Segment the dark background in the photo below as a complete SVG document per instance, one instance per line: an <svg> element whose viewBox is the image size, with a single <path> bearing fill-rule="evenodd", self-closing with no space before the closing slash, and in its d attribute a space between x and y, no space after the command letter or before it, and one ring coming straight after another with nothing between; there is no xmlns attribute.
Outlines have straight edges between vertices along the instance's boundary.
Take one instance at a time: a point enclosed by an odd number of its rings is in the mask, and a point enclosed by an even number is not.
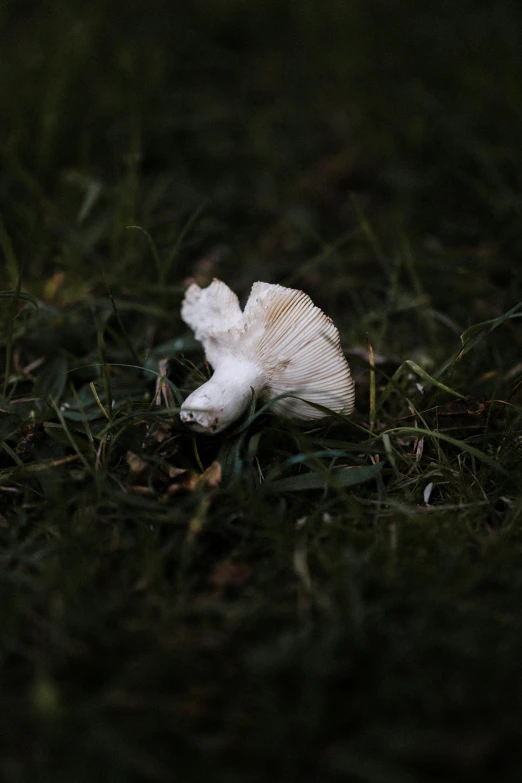
<svg viewBox="0 0 522 783"><path fill-rule="evenodd" d="M37 3L0 0L0 312L6 380L0 402L0 777L8 783L32 780L71 783L161 781L265 781L402 783L521 780L522 694L520 423L521 339L517 316L501 318L522 299L522 7L514 1L226 0ZM209 283L214 275L226 281L244 300L255 279L302 288L335 319L356 380L357 410L351 422L303 431L270 417L255 420L245 436L192 440L171 412L164 429L152 425L154 387L149 373L107 365L130 364L155 372L160 359L172 356L170 378L186 395L206 373L201 352L178 317L186 282ZM218 457L228 473L221 487L172 490L163 471L171 465L198 474ZM407 358L431 378L403 371L368 431L371 413L367 336L378 354L377 393ZM331 481L333 447L352 468L382 460L382 479L344 490ZM271 480L301 475L305 467L324 477L325 491L285 491ZM9 307L22 270L21 287L39 306ZM458 359L462 332L480 323L468 352ZM420 427L427 433L421 446L403 427ZM434 376L452 388L436 391ZM115 416L107 426L103 406Z"/></svg>

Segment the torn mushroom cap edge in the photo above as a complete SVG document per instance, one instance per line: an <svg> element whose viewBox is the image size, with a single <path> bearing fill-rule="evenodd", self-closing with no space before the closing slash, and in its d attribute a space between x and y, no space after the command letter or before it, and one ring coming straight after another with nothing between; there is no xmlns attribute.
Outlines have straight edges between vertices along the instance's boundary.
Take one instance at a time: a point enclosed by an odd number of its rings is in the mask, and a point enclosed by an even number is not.
<svg viewBox="0 0 522 783"><path fill-rule="evenodd" d="M324 417L325 413L297 398L301 397L315 404L343 414L352 413L354 405L354 386L349 367L340 345L339 333L331 319L322 312L304 292L278 285L258 282L254 284L243 314L237 297L223 282L216 279L204 290L193 284L187 291L182 306L182 317L202 343L209 361L216 371L226 356L229 367L231 359L254 362L261 367L267 379L259 391L262 399L269 400L282 394L295 394L276 401L270 407L273 413L293 418L315 419ZM230 383L235 383L231 372Z"/></svg>

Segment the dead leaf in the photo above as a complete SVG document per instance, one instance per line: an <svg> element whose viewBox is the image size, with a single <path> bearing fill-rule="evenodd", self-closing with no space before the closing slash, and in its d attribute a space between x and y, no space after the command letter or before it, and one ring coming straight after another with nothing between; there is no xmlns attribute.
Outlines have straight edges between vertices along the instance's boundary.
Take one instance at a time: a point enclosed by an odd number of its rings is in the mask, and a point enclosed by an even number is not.
<svg viewBox="0 0 522 783"><path fill-rule="evenodd" d="M126 460L129 467L131 473L135 476L145 471L150 467L148 462L147 462L131 451L127 451L126 456Z"/></svg>
<svg viewBox="0 0 522 783"><path fill-rule="evenodd" d="M17 431L17 434L20 440L15 448L15 452L22 457L28 456L31 452L34 446L36 441L40 440L44 434L43 426L34 422L30 422L21 426Z"/></svg>
<svg viewBox="0 0 522 783"><path fill-rule="evenodd" d="M252 575L252 569L248 564L240 562L236 563L226 560L217 564L210 577L210 581L215 589L217 593L221 594L229 588L236 589L243 587Z"/></svg>
<svg viewBox="0 0 522 783"><path fill-rule="evenodd" d="M207 488L212 489L217 488L220 484L222 480L222 466L218 461L214 461L204 472L198 479L195 486L195 489Z"/></svg>
<svg viewBox="0 0 522 783"><path fill-rule="evenodd" d="M439 419L443 419L447 417L457 426L463 426L477 424L479 419L488 409L490 402L488 398L478 398L468 397L463 400L452 400L446 404L438 407L438 413Z"/></svg>
<svg viewBox="0 0 522 783"><path fill-rule="evenodd" d="M179 476L187 473L187 469L182 468L170 467L167 472L170 479L178 478Z"/></svg>

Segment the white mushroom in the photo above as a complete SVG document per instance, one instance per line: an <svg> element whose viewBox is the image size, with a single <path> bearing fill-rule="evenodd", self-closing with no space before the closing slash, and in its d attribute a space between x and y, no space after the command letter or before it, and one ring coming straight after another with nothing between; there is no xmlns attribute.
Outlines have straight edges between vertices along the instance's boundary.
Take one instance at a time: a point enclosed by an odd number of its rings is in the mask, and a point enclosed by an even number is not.
<svg viewBox="0 0 522 783"><path fill-rule="evenodd" d="M307 400L339 413L350 414L354 407L354 386L349 367L340 346L339 333L331 320L302 291L260 282L254 283L243 313L236 295L222 282L216 279L205 290L194 284L188 288L181 309L182 318L192 329L196 337L203 345L207 360L215 371L211 379L187 397L181 408L181 420L195 431L214 435L226 428L246 410L252 398L252 391L265 402L282 394L292 395L276 400L268 409L273 413L298 419L320 419L325 413L302 400Z"/></svg>

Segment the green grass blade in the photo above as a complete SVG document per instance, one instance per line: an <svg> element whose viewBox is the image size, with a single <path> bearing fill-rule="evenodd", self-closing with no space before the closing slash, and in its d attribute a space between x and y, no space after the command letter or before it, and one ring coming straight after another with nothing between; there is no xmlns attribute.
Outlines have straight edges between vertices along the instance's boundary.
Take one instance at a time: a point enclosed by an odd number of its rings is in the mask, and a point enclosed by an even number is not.
<svg viewBox="0 0 522 783"><path fill-rule="evenodd" d="M13 346L14 322L16 317L16 307L21 295L22 275L22 270L20 270L17 285L7 315L6 340L5 369L4 370L5 374L4 378L3 395L7 398L7 391L12 362Z"/></svg>
<svg viewBox="0 0 522 783"><path fill-rule="evenodd" d="M459 439L454 438L441 432L422 428L408 427L398 427L386 430L385 435L396 434L408 434L416 436L423 435L432 437L436 439L444 441L477 458L497 471L503 473L507 474L507 472L499 462L478 449Z"/></svg>
<svg viewBox="0 0 522 783"><path fill-rule="evenodd" d="M311 472L291 477L263 483L264 488L274 492L288 492L324 489L331 485L335 487L349 487L374 479L381 471L384 464L380 463L375 465L341 468L334 470L328 475L321 475L315 472Z"/></svg>
<svg viewBox="0 0 522 783"><path fill-rule="evenodd" d="M26 293L7 290L3 290L5 291L0 291L0 298L4 298L21 300L33 305L37 310L39 306L38 300L34 297Z"/></svg>
<svg viewBox="0 0 522 783"><path fill-rule="evenodd" d="M19 266L10 237L6 229L2 219L0 216L0 244L3 254L4 262L10 285L15 286L17 285L19 274Z"/></svg>

